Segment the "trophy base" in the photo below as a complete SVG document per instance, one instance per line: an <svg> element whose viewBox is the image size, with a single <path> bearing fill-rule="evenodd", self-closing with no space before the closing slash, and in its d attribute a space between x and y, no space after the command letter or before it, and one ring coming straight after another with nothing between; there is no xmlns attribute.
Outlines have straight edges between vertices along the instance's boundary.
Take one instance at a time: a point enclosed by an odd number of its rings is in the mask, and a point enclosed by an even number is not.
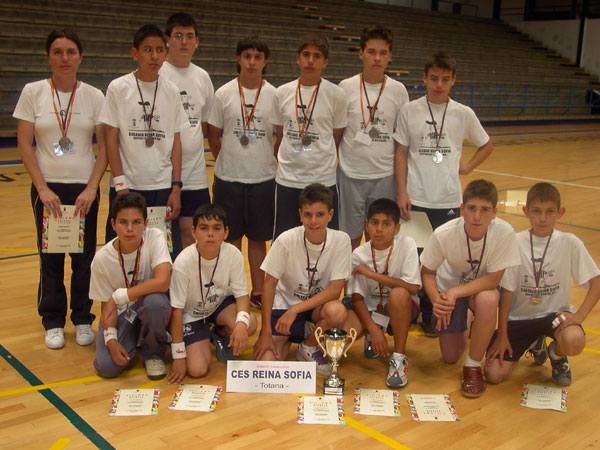
<svg viewBox="0 0 600 450"><path fill-rule="evenodd" d="M324 386L323 387L323 394L328 395L343 395L344 393L344 385L336 387Z"/></svg>

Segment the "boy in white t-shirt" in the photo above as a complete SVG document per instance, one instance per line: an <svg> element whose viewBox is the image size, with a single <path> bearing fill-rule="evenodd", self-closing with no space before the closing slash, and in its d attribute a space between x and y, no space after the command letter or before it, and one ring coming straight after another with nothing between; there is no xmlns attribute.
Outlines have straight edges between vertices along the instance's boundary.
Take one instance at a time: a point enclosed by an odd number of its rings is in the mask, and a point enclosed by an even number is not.
<svg viewBox="0 0 600 450"><path fill-rule="evenodd" d="M379 26L369 26L361 32L359 56L363 64L362 73L341 81L339 85L345 92L348 103L348 126L345 128L340 146L337 176L340 200L340 229L350 234L353 250L360 244L365 225L367 207L375 200L383 197L396 200L396 187L394 171L395 143L392 137L399 111L410 100L407 91L403 84L385 75L385 71L392 57L393 34L391 29Z"/></svg>
<svg viewBox="0 0 600 450"><path fill-rule="evenodd" d="M347 316L346 308L338 299L346 281L350 276L351 245L347 233L326 228L333 215L333 192L322 184L311 184L302 190L299 199L299 213L302 226L285 231L273 243L261 267L266 272L262 302L262 329L254 348L254 360L285 360L292 342L299 344L297 360L316 361L318 373L328 375L331 371L331 366L318 348L314 331L306 337L305 326L307 321L314 322L325 330L333 327L342 328Z"/></svg>
<svg viewBox="0 0 600 450"><path fill-rule="evenodd" d="M554 229L555 224L564 214L565 208L561 206L560 194L555 187L547 183L538 183L529 190L523 211L531 223L531 229L516 234L520 252L521 265L507 270L501 282L501 293L498 329L492 344L488 350L485 371L486 380L497 383L504 380L512 371L525 351L530 350L537 365L543 364L549 354L552 368L552 379L557 385L565 386L571 383L571 372L567 357L581 354L585 345L585 334L581 325L598 301L600 294L600 271L582 242L573 234ZM571 277L576 284L589 287L583 302L578 309L570 306L570 291ZM546 335L553 339L552 343L546 348Z"/></svg>
<svg viewBox="0 0 600 450"><path fill-rule="evenodd" d="M173 257L181 250L181 238L176 220L180 211L180 195L183 184L181 180L181 161L182 155L180 133L187 125L178 89L173 83L158 75L166 56L166 40L161 30L153 25L143 25L135 34L131 51L133 59L137 62L137 70L114 80L108 86L106 100L99 119L106 125L106 150L113 177L109 198L111 204L117 195L131 190L140 193L145 199L148 206L165 206L171 208L167 212L168 219L173 221ZM116 235L107 221L106 240L111 239Z"/></svg>
<svg viewBox="0 0 600 450"><path fill-rule="evenodd" d="M168 49L166 60L158 73L177 86L187 122L186 126L181 129L180 136L182 148L182 170L181 177L183 185L181 192L181 209L178 221L181 234L183 249L194 242L192 217L199 206L210 202L204 152L204 137L207 133L207 124L214 94L214 89L209 75L205 70L192 63L194 53L198 46L198 26L193 17L186 13L179 12L171 15L167 21L165 33L167 40L166 44Z"/></svg>
<svg viewBox="0 0 600 450"><path fill-rule="evenodd" d="M352 310L348 314L344 329L355 328L359 336L365 333L365 356L372 358L382 355L386 357L391 355L385 335L385 331L394 336L394 350L390 358L386 385L391 388L406 387L408 362L405 353L406 345L411 319L416 316L418 311L412 300L411 295L416 295L421 285L417 250L415 241L410 236L399 236L400 224L400 209L394 201L387 198L382 198L374 201L368 208L368 218L364 226L372 240L355 249L352 255L353 278L349 281L347 292L352 298Z"/></svg>
<svg viewBox="0 0 600 450"><path fill-rule="evenodd" d="M273 239L277 238L282 232L300 224L296 215L296 210L300 193L305 186L312 183L322 183L333 191L334 214L329 227L335 229L339 229L338 212L338 193L336 185L336 171L337 149L341 140L343 131L347 124L347 108L344 90L321 77L322 70L327 67L329 52L329 39L322 33L308 33L300 41L297 54L297 61L300 71L299 78L277 88L270 121L274 126L277 139L281 143L277 154L278 164L276 178L275 221Z"/></svg>
<svg viewBox="0 0 600 450"><path fill-rule="evenodd" d="M163 231L147 228L147 206L143 197L137 193L126 193L118 196L113 203L111 213L111 223L117 236L97 252L91 265L90 298L102 302L100 322L96 340L96 355L94 366L99 375L106 377L116 377L126 368L133 357L139 340L148 377L154 380L163 378L166 374L164 362L164 350L168 338L166 329L171 311L167 294L170 280L171 261Z"/></svg>
<svg viewBox="0 0 600 450"><path fill-rule="evenodd" d="M462 216L437 228L429 239L421 255L422 270L421 275L424 289L433 303L432 327L438 332L441 354L446 363L456 363L461 357L466 347L467 331L470 327L470 345L467 359L463 367L462 392L465 397L474 398L481 396L486 391L481 363L495 327L499 295L497 287L506 268L520 264L515 234L509 224L495 217L498 195L495 186L487 180L474 180L467 185L463 194L463 202L460 207ZM468 309L475 315L469 328Z"/></svg>
<svg viewBox="0 0 600 450"><path fill-rule="evenodd" d="M206 375L212 358L208 338L212 337L217 350L217 358L223 362L233 359L248 346L248 337L256 332L257 323L255 316L249 313L250 307L244 267L244 259L240 251L234 246L225 242L228 232L227 216L223 208L214 204L205 204L198 209L193 218L194 233L196 240L196 245L189 246L182 251L174 263L170 289L172 312L170 325L173 341L171 345L174 362L167 380L170 383L179 383L187 373L194 378ZM225 340L210 331L211 323L222 328L227 335Z"/></svg>

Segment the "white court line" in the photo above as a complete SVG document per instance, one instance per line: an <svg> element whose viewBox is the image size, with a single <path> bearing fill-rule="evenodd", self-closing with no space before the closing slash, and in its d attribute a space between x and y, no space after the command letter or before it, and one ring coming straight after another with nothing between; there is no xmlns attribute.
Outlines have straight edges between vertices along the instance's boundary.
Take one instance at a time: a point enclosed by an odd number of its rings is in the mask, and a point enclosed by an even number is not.
<svg viewBox="0 0 600 450"><path fill-rule="evenodd" d="M575 187L586 188L596 190L600 190L600 187L594 186L585 185L574 183L564 182L545 179L518 175L504 173L492 171L483 170L479 169L475 169L474 171L484 173L495 175L511 177L541 182L545 182L553 184L557 184Z"/></svg>

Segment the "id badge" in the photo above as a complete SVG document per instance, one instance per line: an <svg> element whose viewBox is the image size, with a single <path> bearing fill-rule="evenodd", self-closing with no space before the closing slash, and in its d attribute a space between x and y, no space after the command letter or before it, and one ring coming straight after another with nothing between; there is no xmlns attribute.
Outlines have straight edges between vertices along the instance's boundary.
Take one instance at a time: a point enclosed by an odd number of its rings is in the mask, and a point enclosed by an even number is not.
<svg viewBox="0 0 600 450"><path fill-rule="evenodd" d="M256 142L257 140L257 131L255 130L247 130L246 133L245 133L249 140L249 143L252 144Z"/></svg>
<svg viewBox="0 0 600 450"><path fill-rule="evenodd" d="M58 143L54 143L53 146L55 156L60 157L68 154L72 154L76 152L75 151L74 145L71 141L67 146L63 147Z"/></svg>
<svg viewBox="0 0 600 450"><path fill-rule="evenodd" d="M371 317L375 323L383 329L387 329L390 320L389 316L387 316L378 312L374 311L373 311L371 315Z"/></svg>
<svg viewBox="0 0 600 450"><path fill-rule="evenodd" d="M125 318L129 323L133 324L137 316L137 312L132 308L133 304L133 302L129 302L127 305L125 313Z"/></svg>
<svg viewBox="0 0 600 450"><path fill-rule="evenodd" d="M291 139L292 151L296 153L298 153L304 151L302 143L300 139Z"/></svg>
<svg viewBox="0 0 600 450"><path fill-rule="evenodd" d="M358 130L354 138L354 140L365 145L370 145L372 142L372 138L363 130Z"/></svg>

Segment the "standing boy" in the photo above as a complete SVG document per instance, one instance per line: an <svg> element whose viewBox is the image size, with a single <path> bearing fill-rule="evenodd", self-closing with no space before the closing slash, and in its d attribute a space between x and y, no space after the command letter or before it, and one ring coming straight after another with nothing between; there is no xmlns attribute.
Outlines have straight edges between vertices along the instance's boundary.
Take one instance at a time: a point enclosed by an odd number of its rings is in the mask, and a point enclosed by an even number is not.
<svg viewBox="0 0 600 450"><path fill-rule="evenodd" d="M235 246L224 242L228 234L227 215L219 205L205 204L198 209L193 218L194 235L196 239L196 245L190 246L183 250L174 263L170 291L172 311L170 327L173 338L172 351L174 362L167 381L171 383L179 383L187 372L190 376L201 377L207 373L211 360L209 341L211 334L217 350L217 358L224 362L240 354L248 346L248 339L256 330L257 324L255 316L249 313L249 302L243 256ZM228 335L226 339L220 339L210 332L210 324L223 327Z"/></svg>
<svg viewBox="0 0 600 450"><path fill-rule="evenodd" d="M401 388L407 385L407 369L408 363L405 350L411 318L417 314L417 310L412 301L411 295L416 295L421 284L416 243L410 236L397 236L400 228L400 209L394 201L387 198L382 198L374 201L368 208L368 217L365 226L371 240L354 250L352 257L353 278L348 284L348 294L351 294L353 310L348 313L345 329L355 328L359 336L365 333L365 356L372 358L382 355L386 357L390 355L385 333L393 334L394 342L394 350L390 358L386 385L391 388Z"/></svg>
<svg viewBox="0 0 600 450"><path fill-rule="evenodd" d="M423 287L433 303L433 319L432 326L438 332L440 348L444 361L453 364L459 360L465 350L468 325L467 318L469 308L475 317L470 327L470 346L468 356L463 368L462 383L462 392L465 397L473 398L481 396L485 390L485 385L481 363L495 327L499 295L497 288L505 269L520 263L514 231L508 223L496 218L497 190L493 184L485 180L474 180L468 184L463 194L463 201L460 208L462 216L436 228L426 245L421 256Z"/></svg>
<svg viewBox="0 0 600 450"><path fill-rule="evenodd" d="M213 85L207 72L191 62L198 45L198 26L193 17L186 13L176 13L169 17L166 26L166 32L168 52L166 59L160 70L159 74L177 86L187 123L181 130L180 135L182 150L182 169L181 178L183 185L181 192L181 206L179 224L183 249L194 242L192 217L199 206L210 202L204 152L204 136L207 132L207 123L214 93Z"/></svg>
<svg viewBox="0 0 600 450"><path fill-rule="evenodd" d="M259 360L285 360L292 342L299 344L297 360L316 361L318 373L328 375L331 371L331 366L323 356L323 352L318 348L314 331L305 336L305 322L311 321L326 330L333 327L342 328L347 316L345 307L338 299L346 280L350 277L351 250L349 237L346 233L326 228L333 216L333 194L330 189L320 184L311 184L301 191L299 199L299 214L302 225L286 231L274 242L261 267L266 273L263 293L262 314L262 329L254 348L254 359Z"/></svg>
<svg viewBox="0 0 600 450"><path fill-rule="evenodd" d="M531 229L517 233L521 265L507 270L501 282L502 287L499 320L497 334L488 352L485 370L486 380L496 383L503 381L512 371L525 351L529 349L535 357L535 363L542 365L549 354L552 368L552 379L557 385L565 386L571 383L571 372L567 357L580 354L585 346L585 334L581 325L598 301L600 294L600 271L581 241L575 235L554 229L555 224L564 214L565 208L561 206L560 194L555 187L547 183L538 183L529 190L523 211L531 223ZM575 283L589 288L581 305L573 314L570 305L570 292L571 276ZM554 340L546 349L546 335Z"/></svg>
<svg viewBox="0 0 600 450"><path fill-rule="evenodd" d="M170 220L176 219L180 212L181 172L181 151L180 130L187 126L177 87L167 80L159 77L159 71L166 57L166 41L160 29L153 25L144 25L135 33L131 55L138 65L137 70L112 81L108 87L106 99L100 118L106 125L106 148L113 179L109 197L111 205L118 193L131 191L139 192L145 199L148 206L166 206L171 208ZM181 250L181 240L178 226L173 222L173 256ZM106 239L112 239L116 234L107 222Z"/></svg>
<svg viewBox="0 0 600 450"><path fill-rule="evenodd" d="M217 90L209 122L209 144L216 161L213 193L215 202L223 206L229 219L229 233L228 241L241 250L242 238L245 234L248 240L248 256L252 286L251 305L260 308L264 272L259 268L266 255L266 241L271 239L273 233L276 161L275 155L280 142L273 143L273 125L269 122L276 88L262 78L269 60L269 46L255 35L239 41L236 49L238 77L227 83Z"/></svg>
<svg viewBox="0 0 600 450"><path fill-rule="evenodd" d="M163 231L156 229L147 229L147 206L143 197L137 193L130 192L117 196L113 203L110 216L112 226L117 236L96 253L91 267L90 298L102 302L100 322L96 340L96 355L94 366L99 375L106 377L116 377L124 370L136 352L136 347L139 339L148 377L153 380L162 378L167 374L163 360L170 312L169 300L166 294L170 280L171 261Z"/></svg>
<svg viewBox="0 0 600 450"><path fill-rule="evenodd" d="M343 131L347 124L346 103L344 91L339 87L321 77L322 70L327 66L329 51L329 40L323 33L309 33L302 38L299 44L296 60L300 70L300 78L277 88L271 119L278 140L281 144L278 153L278 166L276 178L276 189L274 239L284 231L299 225L296 215L296 208L301 190L310 183L321 183L330 188L334 196L333 203L334 213L330 226L334 229L338 230L338 193L336 185L336 169L337 151Z"/></svg>
<svg viewBox="0 0 600 450"><path fill-rule="evenodd" d="M383 197L396 200L396 186L394 172L395 142L392 137L399 111L410 100L407 91L403 84L385 75L385 71L392 57L393 35L391 29L378 26L369 26L363 30L361 35L359 56L363 63L362 73L342 81L339 86L344 90L348 104L348 125L344 131L340 146L337 176L340 200L340 229L350 234L353 250L360 244L365 224L367 206L376 199Z"/></svg>

